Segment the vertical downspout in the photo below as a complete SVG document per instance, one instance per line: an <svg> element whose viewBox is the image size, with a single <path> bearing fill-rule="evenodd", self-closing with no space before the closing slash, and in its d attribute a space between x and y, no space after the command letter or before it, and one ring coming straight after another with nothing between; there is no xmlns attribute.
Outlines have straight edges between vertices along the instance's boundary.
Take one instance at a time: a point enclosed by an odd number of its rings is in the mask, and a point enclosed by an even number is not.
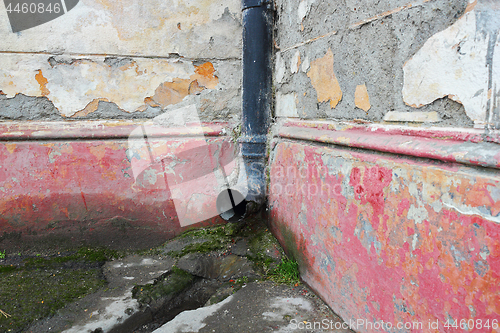
<svg viewBox="0 0 500 333"><path fill-rule="evenodd" d="M271 67L272 55L272 37L273 21L272 4L271 0L242 0L243 43L242 60L243 73L242 92L242 135L239 140L243 172L245 179L239 179L235 189L222 194L226 198L221 201L219 195L218 202L225 201L233 209L222 209L221 217L229 221L239 221L249 214L260 209L265 201L266 193L266 147L272 99L272 71ZM237 188L246 187L243 192ZM243 201L234 199L244 197Z"/></svg>

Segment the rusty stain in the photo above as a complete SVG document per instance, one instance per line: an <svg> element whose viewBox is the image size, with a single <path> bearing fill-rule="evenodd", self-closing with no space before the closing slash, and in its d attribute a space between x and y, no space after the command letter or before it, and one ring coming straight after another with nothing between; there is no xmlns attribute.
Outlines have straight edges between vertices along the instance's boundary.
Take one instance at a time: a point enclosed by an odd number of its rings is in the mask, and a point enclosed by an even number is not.
<svg viewBox="0 0 500 333"><path fill-rule="evenodd" d="M310 69L306 75L311 79L311 82L317 93L317 98L318 102L325 102L330 101L330 107L335 108L342 98L342 91L334 72L334 57L330 48L323 57L311 62Z"/></svg>
<svg viewBox="0 0 500 333"><path fill-rule="evenodd" d="M362 84L364 85L359 85L356 87L355 94L355 106L367 112L371 107L371 105L369 99L369 95L367 89L366 84Z"/></svg>
<svg viewBox="0 0 500 333"><path fill-rule="evenodd" d="M35 75L35 78L38 83L39 83L40 87L40 93L42 96L46 96L50 94L50 92L47 88L46 86L48 82L48 80L43 76L42 71L43 70L38 70L38 74Z"/></svg>

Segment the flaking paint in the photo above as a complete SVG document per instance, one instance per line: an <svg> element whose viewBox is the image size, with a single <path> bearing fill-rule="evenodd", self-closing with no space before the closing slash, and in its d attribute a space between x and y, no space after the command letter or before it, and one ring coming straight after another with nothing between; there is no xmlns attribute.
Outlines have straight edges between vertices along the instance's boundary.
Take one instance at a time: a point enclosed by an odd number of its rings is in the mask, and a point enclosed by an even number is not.
<svg viewBox="0 0 500 333"><path fill-rule="evenodd" d="M99 100L114 102L120 108L128 112L143 111L147 105L164 108L169 105L180 103L187 95L195 95L206 89L213 89L217 86L219 81L218 77L214 74L216 70L211 62L205 62L199 65L194 65L190 62L177 61L158 59L125 59L125 64L118 67L110 65L109 58L101 57L95 57L66 61L62 58L57 58L40 55L31 55L29 61L25 57L19 58L15 55L3 55L6 61L6 65L0 69L0 87L7 97L13 97L16 93L21 93L31 96L47 96L64 117L72 116L79 117L85 116L97 110ZM21 68L18 72L10 70L12 65Z"/></svg>
<svg viewBox="0 0 500 333"><path fill-rule="evenodd" d="M382 320L393 323L439 321L440 325L436 332L450 331L443 326L448 318L463 319L500 320L500 224L495 221L498 216L498 196L495 191L500 185L500 178L494 169L478 169L456 165L454 170L441 167L439 163L420 162L399 156L385 156L330 147L321 147L290 141L277 142L272 159L270 174L270 205L272 229L291 254L298 257L304 280L313 287L344 320L364 319L373 322ZM434 331L427 328L410 332L428 332ZM359 332L377 332L359 327ZM455 207L469 207L469 213Z"/></svg>
<svg viewBox="0 0 500 333"><path fill-rule="evenodd" d="M121 248L154 246L178 234L187 227L209 225L222 222L217 216L215 202L217 188L207 188L202 180L186 184L185 196L187 211L179 212L172 196L173 185L213 173L222 165L226 166L226 174L231 174L233 166L229 163L234 159L234 147L231 138L217 135L208 123L194 130L189 128L165 129L151 133L151 146L156 159L147 163L139 175L134 175L133 165L135 160L143 158L137 150L131 155L132 142L141 142L141 137L127 137L138 124L101 123L97 124L90 122L86 131L87 138L77 137L79 124L74 123L64 125L47 123L41 128L34 124L18 124L20 131L11 130L16 126L12 123L2 128L3 133L10 131L21 141L0 141L0 224L2 248L14 248L20 245L19 241L10 242L8 235L17 234L25 244L55 236L79 243L92 243ZM40 129L58 136L60 140L50 140L46 134L45 139L37 140L35 133ZM193 223L187 226L179 224L180 214L188 215ZM191 149L201 144L207 148L202 152ZM199 215L204 211L216 212L209 217ZM72 134L73 138L61 139L64 132ZM181 158L178 164L170 163L175 156ZM172 172L170 178L166 182L166 172ZM204 132L213 134L205 138L201 136ZM113 134L119 135L111 140Z"/></svg>
<svg viewBox="0 0 500 333"><path fill-rule="evenodd" d="M329 48L324 56L311 62L309 71L307 72L307 76L309 77L314 88L316 90L318 102L329 102L331 108L335 108L342 98L342 91L334 72L334 59L332 50Z"/></svg>

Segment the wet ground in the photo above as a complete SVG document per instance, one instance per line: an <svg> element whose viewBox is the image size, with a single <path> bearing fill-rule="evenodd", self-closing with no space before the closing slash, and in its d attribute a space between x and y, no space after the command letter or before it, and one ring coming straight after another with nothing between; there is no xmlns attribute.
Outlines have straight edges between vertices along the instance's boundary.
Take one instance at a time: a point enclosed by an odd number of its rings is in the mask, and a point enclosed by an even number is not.
<svg viewBox="0 0 500 333"><path fill-rule="evenodd" d="M118 252L105 249L83 248L63 253L9 254L0 259L0 310L0 332L63 332L67 333L132 332L160 332L347 332L340 319L306 286L300 282L297 263L288 258L262 221L255 218L244 225L232 224L189 231L157 248L139 252Z"/></svg>

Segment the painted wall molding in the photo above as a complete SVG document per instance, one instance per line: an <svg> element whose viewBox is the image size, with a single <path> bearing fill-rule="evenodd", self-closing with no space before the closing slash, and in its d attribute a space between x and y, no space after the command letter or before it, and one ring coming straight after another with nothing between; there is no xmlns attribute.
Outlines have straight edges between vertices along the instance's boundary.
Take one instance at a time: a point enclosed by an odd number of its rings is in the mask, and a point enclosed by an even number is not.
<svg viewBox="0 0 500 333"><path fill-rule="evenodd" d="M445 162L450 162L500 169L500 147L497 143L498 137L486 137L484 130L473 129L439 128L416 128L407 126L378 124L360 124L347 122L308 121L286 120L277 132L277 136L289 139L303 140L337 145L416 157L433 159Z"/></svg>

